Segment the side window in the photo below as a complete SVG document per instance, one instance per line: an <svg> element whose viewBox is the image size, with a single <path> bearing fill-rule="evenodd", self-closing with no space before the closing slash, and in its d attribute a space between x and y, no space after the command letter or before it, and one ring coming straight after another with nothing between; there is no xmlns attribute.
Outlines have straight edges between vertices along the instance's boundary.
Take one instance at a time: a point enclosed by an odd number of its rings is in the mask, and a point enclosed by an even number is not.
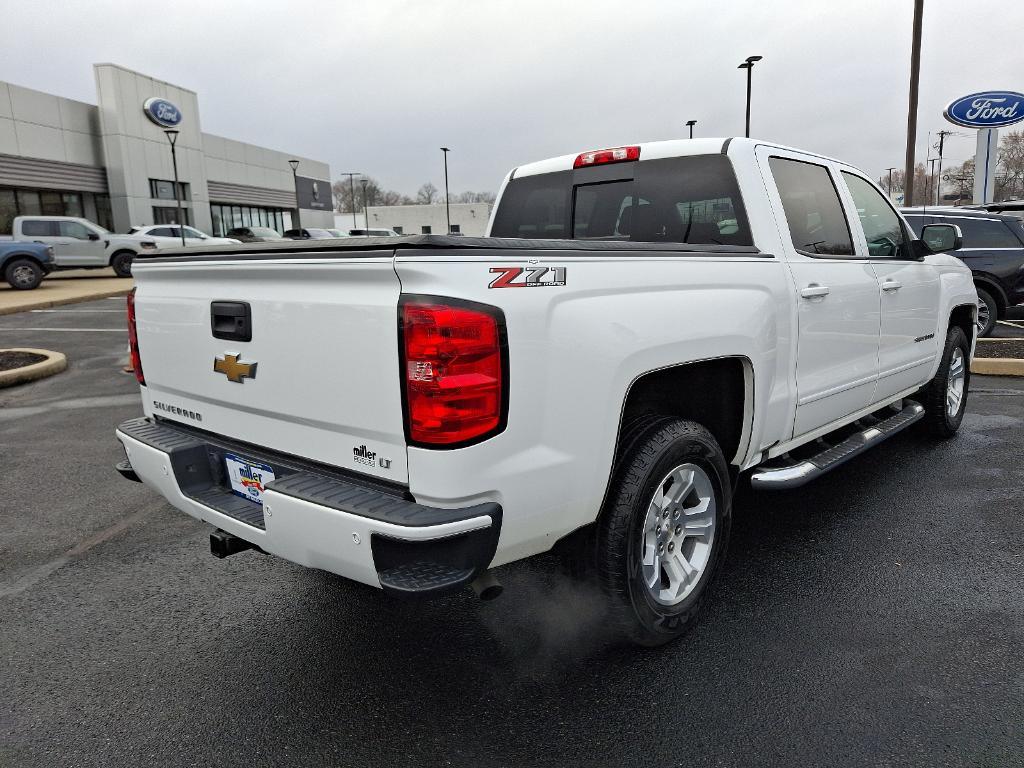
<svg viewBox="0 0 1024 768"><path fill-rule="evenodd" d="M837 192L827 168L813 163L778 157L770 157L769 164L781 197L793 244L797 251L810 255L850 256L854 253L848 224Z"/></svg>
<svg viewBox="0 0 1024 768"><path fill-rule="evenodd" d="M85 226L78 222L68 221L59 222L60 235L63 237L68 237L81 240L88 240L90 232Z"/></svg>
<svg viewBox="0 0 1024 768"><path fill-rule="evenodd" d="M151 237L173 237L177 236L175 232L171 228L165 227L160 228L152 228L147 234Z"/></svg>
<svg viewBox="0 0 1024 768"><path fill-rule="evenodd" d="M860 222L864 231L869 257L909 258L908 238L898 215L875 188L868 182L859 176L843 171L842 176L846 182L857 209Z"/></svg>
<svg viewBox="0 0 1024 768"><path fill-rule="evenodd" d="M948 223L958 224L961 228L965 248L1022 248L1021 243L1007 226L1001 220L975 219L964 217L949 219Z"/></svg>
<svg viewBox="0 0 1024 768"><path fill-rule="evenodd" d="M23 236L38 237L53 237L58 236L58 231L57 222L53 221L37 220L26 220L21 223L21 232Z"/></svg>

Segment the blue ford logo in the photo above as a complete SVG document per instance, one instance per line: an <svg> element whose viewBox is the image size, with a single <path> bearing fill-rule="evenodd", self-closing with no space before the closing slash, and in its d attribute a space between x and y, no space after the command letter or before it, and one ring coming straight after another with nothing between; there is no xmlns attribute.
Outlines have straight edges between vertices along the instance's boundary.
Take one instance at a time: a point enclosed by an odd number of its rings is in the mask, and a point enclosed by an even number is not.
<svg viewBox="0 0 1024 768"><path fill-rule="evenodd" d="M157 97L153 97L146 100L143 106L144 111L146 115L151 121L160 126L167 128L172 128L178 126L182 120L182 113L175 105L168 101Z"/></svg>
<svg viewBox="0 0 1024 768"><path fill-rule="evenodd" d="M972 94L961 98L951 103L944 112L946 119L958 125L974 128L992 128L1011 125L1024 119L1024 94L1007 91L992 91Z"/></svg>

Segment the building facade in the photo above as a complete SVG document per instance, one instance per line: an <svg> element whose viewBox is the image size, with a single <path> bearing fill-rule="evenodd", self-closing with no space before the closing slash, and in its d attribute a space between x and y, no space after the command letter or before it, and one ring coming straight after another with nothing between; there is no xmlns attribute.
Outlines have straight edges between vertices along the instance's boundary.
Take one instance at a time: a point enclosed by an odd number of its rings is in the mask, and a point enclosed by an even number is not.
<svg viewBox="0 0 1024 768"><path fill-rule="evenodd" d="M131 226L178 222L169 130L177 132L174 139L183 221L210 234L221 235L234 226L268 226L282 232L290 227L298 204L303 226L332 226L333 218L329 164L201 132L198 96L195 92L112 64L94 64L98 104L92 105L0 81L0 235L10 234L12 219L18 215L64 215L85 217L113 231L126 232ZM300 161L294 177L289 160Z"/></svg>
<svg viewBox="0 0 1024 768"><path fill-rule="evenodd" d="M448 212L444 203L426 205L368 206L368 216L364 218L362 211L356 214L357 226L353 226L352 213L335 213L335 227L346 231L353 228L382 228L394 230L400 234L445 234ZM451 232L469 236L484 236L492 207L489 203L454 203L450 205Z"/></svg>

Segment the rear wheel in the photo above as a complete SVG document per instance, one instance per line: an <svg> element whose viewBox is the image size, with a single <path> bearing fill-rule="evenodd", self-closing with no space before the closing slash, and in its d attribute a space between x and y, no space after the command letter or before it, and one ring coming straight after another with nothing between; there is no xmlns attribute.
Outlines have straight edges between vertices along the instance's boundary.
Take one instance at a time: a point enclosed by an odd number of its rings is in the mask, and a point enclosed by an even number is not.
<svg viewBox="0 0 1024 768"><path fill-rule="evenodd" d="M45 275L40 265L32 259L14 259L6 265L4 272L5 279L15 290L29 290L37 288Z"/></svg>
<svg viewBox="0 0 1024 768"><path fill-rule="evenodd" d="M979 338L987 336L991 333L998 319L999 312L997 303L993 296L988 292L982 289L978 288L979 303L977 321L977 332Z"/></svg>
<svg viewBox="0 0 1024 768"><path fill-rule="evenodd" d="M134 253L130 251L122 251L115 254L111 260L111 265L118 277L131 277L131 265L134 257Z"/></svg>
<svg viewBox="0 0 1024 768"><path fill-rule="evenodd" d="M640 645L657 646L680 636L695 622L707 599L709 586L726 552L731 522L731 489L727 464L715 439L704 427L689 421L663 421L652 425L622 456L596 530L595 569L612 616L626 638Z"/></svg>
<svg viewBox="0 0 1024 768"><path fill-rule="evenodd" d="M948 332L941 362L936 375L924 390L925 420L933 434L942 438L948 438L956 433L962 421L966 405L970 379L969 358L969 343L962 329L958 327L951 327Z"/></svg>

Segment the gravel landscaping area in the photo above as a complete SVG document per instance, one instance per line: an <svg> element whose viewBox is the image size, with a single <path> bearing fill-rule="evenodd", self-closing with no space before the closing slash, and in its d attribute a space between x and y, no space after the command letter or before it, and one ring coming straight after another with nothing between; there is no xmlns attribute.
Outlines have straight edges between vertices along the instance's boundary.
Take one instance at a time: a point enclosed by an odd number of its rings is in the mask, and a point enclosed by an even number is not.
<svg viewBox="0 0 1024 768"><path fill-rule="evenodd" d="M43 355L28 352L5 350L0 350L0 372L19 368L41 362L47 358Z"/></svg>
<svg viewBox="0 0 1024 768"><path fill-rule="evenodd" d="M980 339L977 344L975 358L1024 359L1024 339L1006 339L992 340Z"/></svg>

